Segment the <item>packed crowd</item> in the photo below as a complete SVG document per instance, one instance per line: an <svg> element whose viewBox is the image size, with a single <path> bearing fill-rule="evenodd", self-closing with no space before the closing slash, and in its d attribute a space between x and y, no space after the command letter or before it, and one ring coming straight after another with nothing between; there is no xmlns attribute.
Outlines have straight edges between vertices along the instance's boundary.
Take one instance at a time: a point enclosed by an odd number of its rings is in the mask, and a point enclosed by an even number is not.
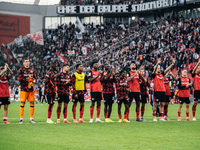
<svg viewBox="0 0 200 150"><path fill-rule="evenodd" d="M111 4L141 4L141 3L154 1L156 0L96 0L98 1L92 0L61 0L60 3L62 5L91 5L104 4L102 5Z"/></svg>
<svg viewBox="0 0 200 150"><path fill-rule="evenodd" d="M199 30L200 18L194 18L186 19L182 17L179 17L174 14L165 18L161 18L156 21L151 22L145 21L134 22L129 25L120 26L111 22L102 25L84 24L86 32L82 34L81 40L76 37L81 31L73 24L64 24L60 26L55 30L44 30L44 46L37 45L29 39L24 40L24 47L19 47L15 44L10 46L10 51L18 55L23 54L21 57L30 57L31 65L36 71L36 75L38 78L38 83L43 83L45 75L50 66L50 63L54 62L60 72L62 65L62 63L56 53L62 54L65 58L66 62L71 66L73 66L78 62L82 62L86 73L91 70L90 62L94 59L98 59L102 70L103 70L103 65L107 62L111 64L112 68L119 72L123 68L129 70L130 63L134 60L136 64L144 66L145 70L148 74L151 81L151 76L152 68L159 57L163 60L161 65L162 70L168 66L172 58L176 58L176 69L179 73L181 68L186 68L190 71L192 70L195 63L198 59L198 54L200 53ZM18 65L14 65L12 69L16 75L18 70L22 65L22 58L18 57L19 63ZM87 51L87 54L83 54L82 48L85 47ZM74 51L74 54L69 54L69 51Z"/></svg>

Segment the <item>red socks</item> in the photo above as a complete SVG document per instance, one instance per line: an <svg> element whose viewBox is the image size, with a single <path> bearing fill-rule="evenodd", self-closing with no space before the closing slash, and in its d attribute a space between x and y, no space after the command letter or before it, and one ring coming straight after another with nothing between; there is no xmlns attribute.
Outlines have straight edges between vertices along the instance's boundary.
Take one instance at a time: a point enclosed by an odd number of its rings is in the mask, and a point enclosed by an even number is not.
<svg viewBox="0 0 200 150"><path fill-rule="evenodd" d="M74 121L76 118L76 105L73 105L73 110L72 108L73 116Z"/></svg>
<svg viewBox="0 0 200 150"><path fill-rule="evenodd" d="M168 104L164 106L164 116L167 116L168 110Z"/></svg>
<svg viewBox="0 0 200 150"><path fill-rule="evenodd" d="M90 106L90 118L93 119L94 106Z"/></svg>
<svg viewBox="0 0 200 150"><path fill-rule="evenodd" d="M120 120L121 118L122 120L121 114L118 114Z"/></svg>
<svg viewBox="0 0 200 150"><path fill-rule="evenodd" d="M53 105L50 104L48 108L48 118L51 118L52 113Z"/></svg>
<svg viewBox="0 0 200 150"><path fill-rule="evenodd" d="M189 113L186 113L186 117L189 118Z"/></svg>
<svg viewBox="0 0 200 150"><path fill-rule="evenodd" d="M178 112L178 117L181 117L181 112Z"/></svg>
<svg viewBox="0 0 200 150"><path fill-rule="evenodd" d="M103 114L105 115L105 118L108 118L108 113Z"/></svg>
<svg viewBox="0 0 200 150"><path fill-rule="evenodd" d="M145 108L146 107L141 107L141 117L142 119L144 114Z"/></svg>
<svg viewBox="0 0 200 150"><path fill-rule="evenodd" d="M153 112L153 116L155 120L156 118L156 112Z"/></svg>
<svg viewBox="0 0 200 150"><path fill-rule="evenodd" d="M57 119L60 119L61 109L61 107L57 107Z"/></svg>
<svg viewBox="0 0 200 150"><path fill-rule="evenodd" d="M192 110L193 114L193 118L195 118L196 111L196 107L197 106L193 105Z"/></svg>
<svg viewBox="0 0 200 150"><path fill-rule="evenodd" d="M84 111L84 105L81 105L80 108L80 119L82 119Z"/></svg>
<svg viewBox="0 0 200 150"><path fill-rule="evenodd" d="M140 106L136 106L136 120L139 118Z"/></svg>
<svg viewBox="0 0 200 150"><path fill-rule="evenodd" d="M101 106L97 106L97 117L95 118L99 118L100 114Z"/></svg>
<svg viewBox="0 0 200 150"><path fill-rule="evenodd" d="M163 113L164 112L160 113L160 119L164 118L163 117Z"/></svg>
<svg viewBox="0 0 200 150"><path fill-rule="evenodd" d="M67 117L67 108L64 108L63 113L64 119L68 118Z"/></svg>

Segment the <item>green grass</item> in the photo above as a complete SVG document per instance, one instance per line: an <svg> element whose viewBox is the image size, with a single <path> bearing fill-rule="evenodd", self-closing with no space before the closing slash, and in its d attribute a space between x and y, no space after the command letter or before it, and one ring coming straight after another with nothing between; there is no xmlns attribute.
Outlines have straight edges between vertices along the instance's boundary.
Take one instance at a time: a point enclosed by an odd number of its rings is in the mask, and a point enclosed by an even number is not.
<svg viewBox="0 0 200 150"><path fill-rule="evenodd" d="M67 124L54 124L52 125L46 124L47 111L48 105L44 104L45 105L36 104L35 109L34 119L38 124L29 124L29 103L26 103L24 117L24 124L20 125L18 124L19 120L19 109L20 103L15 103L13 101L9 108L8 120L13 124L8 125L4 125L0 121L0 150L33 149L49 149L58 149L56 150L65 149L109 149L140 149L144 150L149 149L149 150L160 149L200 149L200 124L199 105L197 108L197 122L189 122L185 121L185 104L182 109L182 122L177 122L177 112L178 106L177 104L169 106L169 110L168 117L173 121L167 122L152 122L152 112L150 104L146 105L145 113L144 117L147 121L143 122L135 122L135 105L131 105L131 113L130 117L131 123L118 123L117 106L116 102L113 106L113 110L111 118L117 122L113 123L99 123L73 124L75 123ZM90 102L86 102L85 107L85 112L83 117L85 121L89 121L90 118L89 111ZM68 109L68 120L72 122L72 103L70 102ZM56 111L57 103L56 103L53 110L52 120L56 122ZM101 119L104 120L103 113L103 104L102 102ZM3 118L3 106L0 111L0 117ZM192 105L190 106L190 117L192 117L191 111ZM94 118L96 115L96 108L94 112ZM63 121L63 117L61 113L61 122ZM79 115L79 111L77 111L77 119ZM79 110L78 106L77 110Z"/></svg>

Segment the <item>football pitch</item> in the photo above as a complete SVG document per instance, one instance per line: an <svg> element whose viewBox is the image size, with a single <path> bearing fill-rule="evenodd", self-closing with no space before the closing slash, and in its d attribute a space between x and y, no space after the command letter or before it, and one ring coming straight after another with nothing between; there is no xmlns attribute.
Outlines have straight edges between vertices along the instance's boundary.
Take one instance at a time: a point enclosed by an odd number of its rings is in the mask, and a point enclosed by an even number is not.
<svg viewBox="0 0 200 150"><path fill-rule="evenodd" d="M152 108L150 104L146 104L144 119L147 121L141 122L135 122L135 104L131 105L130 117L131 123L118 123L117 104L113 104L113 109L111 118L115 123L98 123L74 124L76 123L66 124L62 123L63 119L63 115L61 111L61 124L46 124L48 104L36 104L35 108L34 121L38 122L35 124L29 124L29 103L26 102L24 116L24 124L18 124L19 120L19 115L20 103L12 102L9 108L8 121L12 124L6 125L2 125L3 111L3 107L1 108L0 113L1 122L0 123L0 150L14 150L31 149L40 150L38 149L47 150L54 149L58 150L63 149L112 149L118 150L131 149L152 150L159 149L181 149L179 150L188 149L200 149L200 106L197 106L196 122L191 122L185 121L186 116L185 111L185 105L183 105L181 117L183 121L179 122L177 120L177 112L178 106L177 104L169 105L169 109L168 118L172 120L169 122L153 122L152 112ZM89 122L90 116L90 102L85 102L85 110L83 118L85 121ZM72 104L70 101L68 108L68 121L72 122ZM51 120L56 121L56 115L57 103L55 103ZM100 119L104 121L103 104L102 102ZM192 120L192 103L190 109L190 117ZM79 116L79 105L78 103L77 112L77 119ZM94 111L94 121L96 116L96 108ZM122 113L124 108L123 106Z"/></svg>

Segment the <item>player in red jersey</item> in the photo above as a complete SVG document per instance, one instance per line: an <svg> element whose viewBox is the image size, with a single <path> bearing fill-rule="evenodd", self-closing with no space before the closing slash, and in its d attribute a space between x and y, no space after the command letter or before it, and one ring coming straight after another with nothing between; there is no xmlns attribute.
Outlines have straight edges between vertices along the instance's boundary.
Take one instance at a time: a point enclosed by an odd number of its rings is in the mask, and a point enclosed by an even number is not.
<svg viewBox="0 0 200 150"><path fill-rule="evenodd" d="M140 69L138 70L136 70L137 68L135 63L133 63L130 65L130 69L132 70L129 71L127 80L130 87L129 98L129 107L128 118L129 120L129 115L130 109L132 102L133 98L135 99L136 103L136 121L143 121L139 118L140 108L140 86L139 79L144 80L142 76L140 74Z"/></svg>
<svg viewBox="0 0 200 150"><path fill-rule="evenodd" d="M120 77L117 80L116 88L117 92L117 98L118 106L118 110L119 122L122 122L121 111L121 107L123 102L125 106L124 117L123 123L124 122L128 122L128 123L131 121L127 120L128 114L128 92L130 92L130 89L128 84L126 75L126 71L122 70L120 73Z"/></svg>
<svg viewBox="0 0 200 150"><path fill-rule="evenodd" d="M155 66L153 72L154 91L155 91L154 95L153 112L153 117L154 117L153 121L157 121L156 116L156 111L159 101L160 103L160 121L165 121L163 117L164 106L165 102L165 91L166 91L164 83L164 77L174 65L175 63L175 59L173 59L172 64L163 72L161 72L161 69L159 64L161 64L161 59L159 58L156 65Z"/></svg>
<svg viewBox="0 0 200 150"><path fill-rule="evenodd" d="M170 83L170 80L171 82L174 78L175 79L173 74L169 71L164 77L164 83L166 91L165 90L166 99L165 97L164 112L164 118L166 121L170 121L171 120L167 118L168 108L169 103L171 99Z"/></svg>
<svg viewBox="0 0 200 150"><path fill-rule="evenodd" d="M189 121L193 121L189 118L189 114L190 98L189 100L190 94L190 89L192 85L192 81L187 77L187 70L185 69L183 69L181 73L181 77L178 80L177 85L178 83L179 95L179 101L178 116L178 121L181 121L181 109L184 102L186 103L186 120Z"/></svg>
<svg viewBox="0 0 200 150"><path fill-rule="evenodd" d="M114 122L110 119L112 110L112 105L114 101L114 85L112 84L116 83L116 78L115 76L116 72L111 70L110 65L106 64L105 65L105 70L102 74L101 76L101 80L103 88L104 103L104 108L105 122Z"/></svg>
<svg viewBox="0 0 200 150"><path fill-rule="evenodd" d="M100 79L101 77L101 73L102 72L98 71L98 65L97 61L93 61L92 65L93 69L94 70L91 70L89 74L88 79L90 83L91 102L90 111L90 121L88 122L92 123L93 121L93 114L94 110L95 102L97 102L97 115L95 123L96 122L100 122L100 123L104 122L99 119L101 107L102 93L102 87Z"/></svg>
<svg viewBox="0 0 200 150"><path fill-rule="evenodd" d="M195 116L196 112L196 108L199 100L200 100L200 58L197 64L194 68L192 72L192 76L194 85L194 102L192 110L193 114L193 121L196 121L196 117Z"/></svg>
<svg viewBox="0 0 200 150"><path fill-rule="evenodd" d="M58 100L57 115L57 123L60 123L60 116L62 104L62 102L64 102L64 106L63 111L64 120L63 123L69 123L71 122L67 121L67 111L69 100L70 102L69 95L69 86L71 86L71 77L69 73L68 73L70 68L68 64L63 64L62 72L57 74L56 79L56 83L58 96Z"/></svg>
<svg viewBox="0 0 200 150"><path fill-rule="evenodd" d="M26 99L29 103L30 101L30 123L35 123L33 119L34 109L34 100L35 102L34 94L34 90L33 85L36 81L36 78L35 71L29 67L30 65L29 59L28 58L24 58L23 62L24 68L19 69L19 75L18 79L20 83L21 88L20 97L21 106L20 107L20 120L19 124L22 124L23 122L24 107L25 105Z"/></svg>
<svg viewBox="0 0 200 150"><path fill-rule="evenodd" d="M10 99L9 87L8 82L11 77L12 77L13 74L10 70L10 72L7 77L6 73L7 75L8 65L9 64L5 64L5 66L0 68L0 109L2 104L3 106L4 104L4 113L3 124L10 124L7 120L8 110L8 106L10 103L9 97Z"/></svg>
<svg viewBox="0 0 200 150"><path fill-rule="evenodd" d="M144 121L143 117L145 109L145 105L147 102L148 95L147 88L151 86L150 85L148 79L145 75L145 71L143 67L140 72L141 76L145 79L143 80L140 79L140 84L141 98L142 105L141 108L141 120Z"/></svg>
<svg viewBox="0 0 200 150"><path fill-rule="evenodd" d="M73 92L73 106L72 110L73 114L73 120L74 118L73 122L76 123L78 123L78 121L76 119L76 112L77 102L80 102L80 112L79 123L86 123L82 118L84 113L84 105L85 99L84 101L84 96L85 92L87 95L85 84L86 86L87 77L83 72L83 66L81 64L77 64L76 66L77 72L74 73L72 77L72 81L70 82L72 82Z"/></svg>
<svg viewBox="0 0 200 150"><path fill-rule="evenodd" d="M53 108L55 100L56 95L55 86L55 76L56 66L55 64L51 64L50 66L50 70L46 73L45 82L45 89L44 89L46 97L47 97L48 104L49 104L48 108L48 112L47 121L46 123L52 124L56 123L52 121L51 118Z"/></svg>

